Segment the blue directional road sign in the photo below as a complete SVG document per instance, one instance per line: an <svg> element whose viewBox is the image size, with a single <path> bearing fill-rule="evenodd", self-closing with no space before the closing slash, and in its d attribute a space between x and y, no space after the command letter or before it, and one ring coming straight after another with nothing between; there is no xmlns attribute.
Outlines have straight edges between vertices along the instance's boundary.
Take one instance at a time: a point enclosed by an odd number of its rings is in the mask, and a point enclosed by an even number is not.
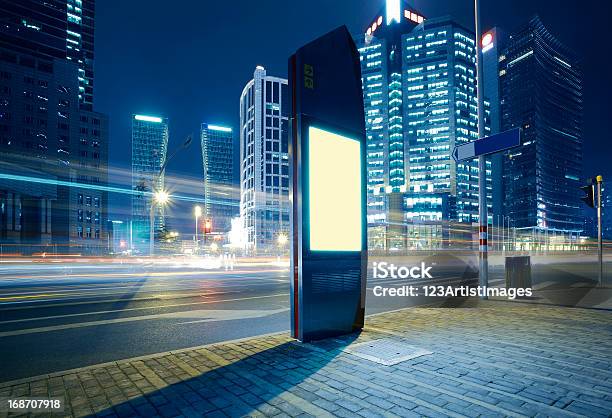
<svg viewBox="0 0 612 418"><path fill-rule="evenodd" d="M461 161L471 159L483 155L491 154L509 149L520 145L520 128L516 128L497 134L493 135L461 145L455 147L453 153L453 158L457 161Z"/></svg>

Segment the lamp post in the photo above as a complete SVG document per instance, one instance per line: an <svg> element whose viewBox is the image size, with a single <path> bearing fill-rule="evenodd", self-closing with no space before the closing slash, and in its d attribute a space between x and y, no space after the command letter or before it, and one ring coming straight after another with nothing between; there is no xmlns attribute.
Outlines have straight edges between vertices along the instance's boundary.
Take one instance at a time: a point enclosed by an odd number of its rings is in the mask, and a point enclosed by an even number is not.
<svg viewBox="0 0 612 418"><path fill-rule="evenodd" d="M194 249L197 253L198 243L198 219L200 218L202 214L202 210L200 206L195 206L194 210L195 222L194 248Z"/></svg>
<svg viewBox="0 0 612 418"><path fill-rule="evenodd" d="M163 190L159 190L153 193L150 208L149 215L150 229L149 233L150 243L150 256L154 256L154 213L156 204L162 206L169 202L169 194Z"/></svg>
<svg viewBox="0 0 612 418"><path fill-rule="evenodd" d="M168 164L180 150L187 148L192 143L192 135L190 134L180 146L174 150L170 156L166 158L159 171L154 177L150 179L150 187L152 191L157 187L159 187L158 183L163 176L166 168ZM154 202L157 193L165 193L165 200L164 204L168 202L169 197L168 193L160 189L152 194L152 199L149 210L149 218L150 222L149 227L149 255L154 256ZM161 198L164 199L164 195L160 195Z"/></svg>

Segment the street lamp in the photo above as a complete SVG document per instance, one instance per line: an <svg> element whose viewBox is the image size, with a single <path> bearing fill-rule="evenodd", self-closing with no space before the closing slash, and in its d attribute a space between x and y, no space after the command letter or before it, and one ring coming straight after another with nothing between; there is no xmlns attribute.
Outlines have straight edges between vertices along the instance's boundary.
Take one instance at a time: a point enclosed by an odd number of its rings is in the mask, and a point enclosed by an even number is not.
<svg viewBox="0 0 612 418"><path fill-rule="evenodd" d="M164 205L168 203L169 201L169 195L166 191L162 190L159 190L154 193L154 199L156 203L160 205Z"/></svg>
<svg viewBox="0 0 612 418"><path fill-rule="evenodd" d="M195 248L197 251L198 243L198 222L199 216L200 218L202 214L202 210L200 206L195 206L194 210L195 220L195 233L194 238Z"/></svg>
<svg viewBox="0 0 612 418"><path fill-rule="evenodd" d="M154 201L158 201L165 205L169 200L169 194L161 190L153 194L153 199L150 205L149 244L149 255L154 256L154 223ZM161 166L159 172L150 179L149 178L151 190L157 185L164 174L168 164L180 150L187 148L192 142L192 135L190 134L179 147L177 147L169 157L165 158L164 162Z"/></svg>
<svg viewBox="0 0 612 418"><path fill-rule="evenodd" d="M154 215L155 205L163 206L167 204L170 199L170 195L164 190L158 190L153 193L153 198L150 207L149 216L150 228L150 256L152 256L154 251Z"/></svg>

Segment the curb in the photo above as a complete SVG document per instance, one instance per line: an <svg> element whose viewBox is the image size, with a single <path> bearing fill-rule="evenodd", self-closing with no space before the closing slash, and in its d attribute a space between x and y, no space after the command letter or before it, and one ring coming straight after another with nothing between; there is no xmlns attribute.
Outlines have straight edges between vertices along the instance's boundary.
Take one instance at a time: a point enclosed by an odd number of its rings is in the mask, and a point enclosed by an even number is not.
<svg viewBox="0 0 612 418"><path fill-rule="evenodd" d="M63 376L89 370L115 365L123 364L135 361L147 360L186 352L219 345L236 343L254 339L281 335L289 332L287 330L258 335L223 341L169 351L150 354L141 356L126 358L108 362L101 363L50 373L12 380L4 382L0 382L0 389L39 380Z"/></svg>

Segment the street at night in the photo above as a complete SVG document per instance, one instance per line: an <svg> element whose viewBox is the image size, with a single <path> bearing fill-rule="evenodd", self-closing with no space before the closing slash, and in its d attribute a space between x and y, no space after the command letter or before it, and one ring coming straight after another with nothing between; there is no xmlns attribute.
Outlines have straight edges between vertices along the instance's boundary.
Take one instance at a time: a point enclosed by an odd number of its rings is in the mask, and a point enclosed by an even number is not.
<svg viewBox="0 0 612 418"><path fill-rule="evenodd" d="M149 0L0 0L0 418L24 417L106 418L513 417L612 418L612 189L608 119L612 78L602 60L609 45L607 15L594 6L547 0L308 0L169 2Z"/></svg>
<svg viewBox="0 0 612 418"><path fill-rule="evenodd" d="M77 260L70 263L33 260L2 264L0 279L0 343L2 359L13 366L2 371L0 381L10 380L167 351L288 330L289 294L287 259L238 259L233 267L216 258L198 259L192 257L160 260ZM424 257L433 260L435 279L411 280L413 286L475 284L474 269L457 257ZM372 314L426 304L443 304L438 298L414 297L374 297L371 290L378 285L397 287L406 283L401 279L373 279L369 272L366 314ZM568 294L567 287L550 287L547 293L563 295L556 303L578 304L584 295L579 288ZM589 264L571 263L567 269L575 277L589 277ZM545 287L560 277L560 270L539 274ZM608 294L600 294L601 299L582 302L612 307ZM422 259L418 257L379 258L409 264ZM504 279L498 276L491 285L501 285ZM499 266L491 271L501 274ZM448 299L449 306L453 306L453 298Z"/></svg>
<svg viewBox="0 0 612 418"><path fill-rule="evenodd" d="M104 362L268 333L289 330L289 287L287 266L273 260L237 262L233 270L227 270L216 261L179 260L152 263L142 260L124 264L120 262L86 261L67 264L55 263L17 263L11 266L3 265L0 283L2 294L0 301L0 337L3 360L13 365L10 370L3 370L0 380L4 381ZM373 297L368 299L368 314L427 302L425 298L412 298L407 301ZM392 281L379 279L369 283L370 291L377 282L400 284L400 280ZM460 277L454 277L455 282L463 281Z"/></svg>

